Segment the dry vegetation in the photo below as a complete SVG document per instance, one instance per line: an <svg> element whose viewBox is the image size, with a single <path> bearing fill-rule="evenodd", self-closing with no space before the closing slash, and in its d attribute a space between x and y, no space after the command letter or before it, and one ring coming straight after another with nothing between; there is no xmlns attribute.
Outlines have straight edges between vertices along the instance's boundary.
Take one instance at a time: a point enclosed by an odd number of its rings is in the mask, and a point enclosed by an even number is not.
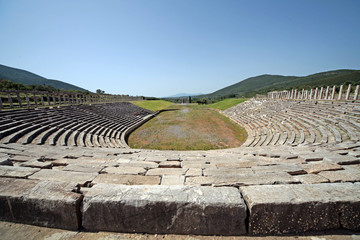
<svg viewBox="0 0 360 240"><path fill-rule="evenodd" d="M185 106L176 105L173 109L161 113L142 126L130 135L129 140L129 145L133 148L160 149L161 150L202 150L237 147L241 145L246 139L247 135L245 130L241 128L226 117L211 109L201 108L189 105Z"/></svg>

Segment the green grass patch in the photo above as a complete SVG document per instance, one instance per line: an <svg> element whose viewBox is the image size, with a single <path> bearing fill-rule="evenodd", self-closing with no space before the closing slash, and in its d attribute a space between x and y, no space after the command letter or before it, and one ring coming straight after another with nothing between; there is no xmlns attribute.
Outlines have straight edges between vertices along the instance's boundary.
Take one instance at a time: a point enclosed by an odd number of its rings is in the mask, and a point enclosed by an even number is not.
<svg viewBox="0 0 360 240"><path fill-rule="evenodd" d="M229 119L216 111L211 109L199 108L195 106L187 105L186 106L174 105L175 109L163 112L140 127L130 134L128 141L130 147L135 148L167 150L204 150L230 148L240 146L247 139L247 134L245 130L238 125L234 123Z"/></svg>
<svg viewBox="0 0 360 240"><path fill-rule="evenodd" d="M155 112L161 110L165 109L174 104L171 102L166 101L162 100L146 100L144 101L134 101L130 102L138 106Z"/></svg>
<svg viewBox="0 0 360 240"><path fill-rule="evenodd" d="M209 107L220 110L225 110L236 105L245 101L249 99L247 99L229 98L227 99L225 99L219 102L207 105Z"/></svg>

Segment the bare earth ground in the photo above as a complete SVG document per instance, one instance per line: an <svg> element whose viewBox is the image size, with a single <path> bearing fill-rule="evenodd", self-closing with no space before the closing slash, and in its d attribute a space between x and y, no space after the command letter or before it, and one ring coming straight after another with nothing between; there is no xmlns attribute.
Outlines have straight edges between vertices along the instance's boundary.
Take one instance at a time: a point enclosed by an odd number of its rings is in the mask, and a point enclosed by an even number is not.
<svg viewBox="0 0 360 240"><path fill-rule="evenodd" d="M71 231L49 228L14 223L4 222L0 221L0 240L63 240L67 239L78 240L82 239L91 240L117 240L134 239L138 240L145 239L154 239L158 240L161 239L200 240L227 240L236 239L253 240L257 239L264 240L289 240L293 239L306 240L360 240L360 235L356 234L352 235L348 233L334 233L328 232L315 235L309 234L302 236L267 236L263 237L257 236L258 237L242 236L229 236L225 237L219 236L204 236L182 235L147 234L114 233L112 232L91 232Z"/></svg>
<svg viewBox="0 0 360 240"><path fill-rule="evenodd" d="M218 149L238 147L245 141L247 136L246 131L235 124L225 117L214 110L196 107L197 106L183 106L177 105L175 109L163 112L139 128L129 136L129 145L133 148L168 150L201 150Z"/></svg>

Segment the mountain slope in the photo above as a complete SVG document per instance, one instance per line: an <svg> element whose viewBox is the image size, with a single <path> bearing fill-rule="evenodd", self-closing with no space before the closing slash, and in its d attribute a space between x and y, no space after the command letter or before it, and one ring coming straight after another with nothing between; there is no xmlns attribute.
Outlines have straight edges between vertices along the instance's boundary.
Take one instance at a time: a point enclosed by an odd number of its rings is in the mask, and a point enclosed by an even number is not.
<svg viewBox="0 0 360 240"><path fill-rule="evenodd" d="M316 87L346 84L350 83L354 85L360 84L360 70L334 70L336 71L331 71L314 74L304 77L273 75L262 75L249 78L237 83L214 92L209 94L198 96L196 97L203 97L208 98L236 96L243 97L250 97L259 94L263 94L270 91L281 90L295 88L301 89L303 88L308 89Z"/></svg>
<svg viewBox="0 0 360 240"><path fill-rule="evenodd" d="M85 91L85 89L79 87L74 85L63 82L58 80L54 80L48 79L27 71L10 67L5 66L0 64L0 79L5 79L10 81L27 85L49 85L54 87L58 89L71 90L76 90Z"/></svg>

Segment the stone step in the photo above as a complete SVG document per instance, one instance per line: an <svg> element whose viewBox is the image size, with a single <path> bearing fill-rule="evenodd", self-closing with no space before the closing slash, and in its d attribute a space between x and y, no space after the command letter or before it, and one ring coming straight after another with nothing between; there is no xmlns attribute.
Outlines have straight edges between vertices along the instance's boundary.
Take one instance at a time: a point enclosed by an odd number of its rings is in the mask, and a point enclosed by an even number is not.
<svg viewBox="0 0 360 240"><path fill-rule="evenodd" d="M112 184L97 184L86 192L82 206L82 224L85 230L96 231L132 232L155 233L195 234L210 235L218 234L225 235L241 235L246 234L245 220L246 216L246 207L237 188L190 187L176 186L150 186L146 185L136 186L131 186Z"/></svg>
<svg viewBox="0 0 360 240"><path fill-rule="evenodd" d="M360 183L324 183L320 184L273 185L264 185L239 187L249 209L249 233L257 235L260 234L296 234L311 231L322 231L342 228L356 231L360 231Z"/></svg>

